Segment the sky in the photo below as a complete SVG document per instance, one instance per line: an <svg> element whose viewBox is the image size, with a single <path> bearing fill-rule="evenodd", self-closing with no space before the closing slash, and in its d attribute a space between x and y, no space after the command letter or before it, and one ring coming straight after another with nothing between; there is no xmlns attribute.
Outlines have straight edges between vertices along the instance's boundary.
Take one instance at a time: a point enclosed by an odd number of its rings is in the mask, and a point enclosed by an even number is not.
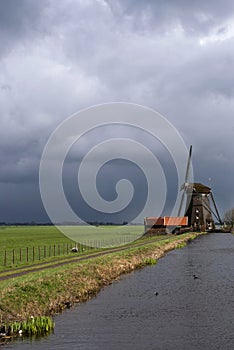
<svg viewBox="0 0 234 350"><path fill-rule="evenodd" d="M121 101L146 106L159 112L178 130L188 148L193 145L193 164L195 181L204 183L211 187L222 217L225 211L234 206L233 176L234 170L234 2L230 0L197 1L175 0L47 0L0 0L0 162L0 222L30 221L45 222L48 218L41 199L39 187L39 166L43 150L52 132L71 115L90 106L104 103ZM108 200L113 200L113 179L118 180L125 171L138 189L131 207L130 220L139 210L139 201L146 198L147 186L143 184L143 175L134 164L119 160L115 164L109 163L99 176L100 193ZM68 163L64 173L66 191L71 203L80 203L70 180L75 178L72 162ZM110 216L102 217L80 204L85 220L109 220ZM136 130L124 130L123 135L144 142ZM116 131L106 129L102 141L114 136ZM101 142L99 133L96 129L91 136L92 141ZM84 135L83 143L88 150L90 139ZM170 166L165 166L170 188ZM118 220L129 220L128 215L120 214ZM150 137L145 136L146 145L150 143ZM119 128L116 135L122 134ZM162 164L167 161L161 157Z"/></svg>

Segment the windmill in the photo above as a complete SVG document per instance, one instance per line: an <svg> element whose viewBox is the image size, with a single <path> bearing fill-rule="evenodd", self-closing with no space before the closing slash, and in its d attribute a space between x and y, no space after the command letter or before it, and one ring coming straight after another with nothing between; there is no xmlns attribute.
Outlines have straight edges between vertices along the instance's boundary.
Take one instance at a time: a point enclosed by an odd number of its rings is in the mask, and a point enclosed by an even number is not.
<svg viewBox="0 0 234 350"><path fill-rule="evenodd" d="M178 212L178 216L180 216L184 202L185 194L187 195L187 198L185 210L185 214L188 218L188 225L192 227L196 230L214 230L215 226L213 216L218 220L221 225L222 223L215 201L210 187L204 185L200 183L188 183L189 172L191 160L192 152L192 146L190 146L189 154L187 164L185 177L185 181L181 188L182 194L181 200Z"/></svg>

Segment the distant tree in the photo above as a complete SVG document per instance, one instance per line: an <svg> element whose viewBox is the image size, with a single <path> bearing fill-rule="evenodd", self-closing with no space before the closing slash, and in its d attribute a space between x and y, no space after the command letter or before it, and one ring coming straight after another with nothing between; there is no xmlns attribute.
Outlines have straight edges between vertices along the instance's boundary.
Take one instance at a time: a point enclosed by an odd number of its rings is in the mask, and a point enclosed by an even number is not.
<svg viewBox="0 0 234 350"><path fill-rule="evenodd" d="M232 229L234 226L234 208L231 209L225 212L224 217L224 222L229 225L230 225Z"/></svg>

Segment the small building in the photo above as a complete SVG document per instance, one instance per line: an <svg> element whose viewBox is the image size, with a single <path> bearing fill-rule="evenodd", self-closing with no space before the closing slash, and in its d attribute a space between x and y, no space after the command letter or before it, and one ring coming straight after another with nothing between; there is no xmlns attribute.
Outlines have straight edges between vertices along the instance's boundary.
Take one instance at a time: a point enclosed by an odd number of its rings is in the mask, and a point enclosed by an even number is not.
<svg viewBox="0 0 234 350"><path fill-rule="evenodd" d="M188 225L188 217L175 217L165 216L163 217L145 217L144 219L145 235L151 236L156 235L160 235L172 233L179 233L185 229Z"/></svg>

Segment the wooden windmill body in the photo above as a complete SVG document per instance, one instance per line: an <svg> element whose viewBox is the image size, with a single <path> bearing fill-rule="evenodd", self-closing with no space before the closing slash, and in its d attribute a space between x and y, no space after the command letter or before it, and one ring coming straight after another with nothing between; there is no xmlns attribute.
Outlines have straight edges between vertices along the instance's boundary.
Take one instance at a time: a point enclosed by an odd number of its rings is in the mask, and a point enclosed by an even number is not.
<svg viewBox="0 0 234 350"><path fill-rule="evenodd" d="M211 188L200 183L192 183L194 184L189 184L186 190L187 194L187 198L186 211L185 216L188 216L188 225L193 227L195 230L198 229L204 231L209 230L213 230L215 227L214 220L212 216L210 198L211 192Z"/></svg>
<svg viewBox="0 0 234 350"><path fill-rule="evenodd" d="M185 193L187 196L187 198L185 210L185 214L188 218L188 225L194 230L210 231L215 229L214 216L221 225L222 222L210 187L207 186L200 183L187 183L188 178L191 159L192 151L192 146L190 146L189 156L188 160L184 185L182 187L183 192L179 209L178 216L179 216L182 209Z"/></svg>

